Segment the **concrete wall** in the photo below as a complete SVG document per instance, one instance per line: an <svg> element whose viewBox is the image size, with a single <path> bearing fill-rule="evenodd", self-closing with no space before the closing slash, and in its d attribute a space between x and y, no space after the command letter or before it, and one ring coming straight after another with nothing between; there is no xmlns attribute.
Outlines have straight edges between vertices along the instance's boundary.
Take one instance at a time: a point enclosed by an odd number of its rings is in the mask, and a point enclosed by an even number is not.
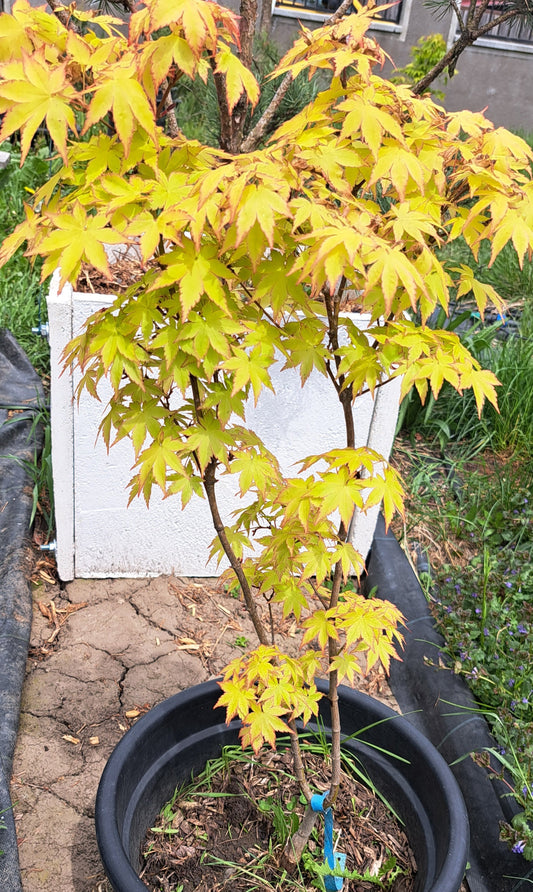
<svg viewBox="0 0 533 892"><path fill-rule="evenodd" d="M128 509L127 485L134 459L130 444L124 441L112 447L108 454L102 441L97 439L97 431L109 392L102 388L102 404L84 394L78 406L72 401L79 374L62 373L61 353L71 337L79 331L90 314L111 302L109 297L75 292L67 285L59 294L55 277L48 302L51 355L51 401L52 451L55 497L58 571L61 579L156 576L164 573L191 576L215 575L215 564L207 564L209 544L215 537L206 501L194 498L182 513L179 497L163 499L155 486L149 508L137 498ZM344 425L341 410L329 381L316 373L302 389L297 372L278 368L274 377L276 394L263 393L256 408L251 402L247 408L247 420L281 461L284 473L295 474L295 461L345 444ZM398 413L400 380L396 380L378 389L375 402L367 395L357 400L355 412L357 446L367 444L388 458L391 447ZM374 508L366 515L360 515L354 525L352 542L365 557L370 547L378 511ZM221 511L224 521L231 524L231 513L239 504L235 477L221 477L219 491Z"/></svg>

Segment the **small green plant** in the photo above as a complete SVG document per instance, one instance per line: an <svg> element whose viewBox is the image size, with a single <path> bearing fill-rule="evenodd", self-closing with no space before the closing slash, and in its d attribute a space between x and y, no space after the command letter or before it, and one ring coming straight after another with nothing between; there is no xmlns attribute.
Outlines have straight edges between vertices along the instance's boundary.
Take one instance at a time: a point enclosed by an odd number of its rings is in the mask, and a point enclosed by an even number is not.
<svg viewBox="0 0 533 892"><path fill-rule="evenodd" d="M364 882L373 885L382 890L388 890L394 887L393 885L405 872L398 866L396 858L390 854L380 867L377 873L369 871L362 873L356 870L335 870L332 875L348 880L353 880L360 883ZM327 865L320 864L307 853L303 857L304 866L314 878L313 887L325 892L326 887L324 883L325 877L331 874Z"/></svg>
<svg viewBox="0 0 533 892"><path fill-rule="evenodd" d="M391 76L392 82L398 84L406 84L412 87L423 78L439 63L446 53L446 41L440 33L421 37L410 51L411 61L405 66L401 68L395 68ZM428 84L427 92L431 93L435 98L442 101L445 95L443 90ZM447 83L447 75L441 75L443 82Z"/></svg>
<svg viewBox="0 0 533 892"><path fill-rule="evenodd" d="M249 641L247 637L243 635L240 635L236 637L234 642L234 646L241 648L245 648L249 645Z"/></svg>

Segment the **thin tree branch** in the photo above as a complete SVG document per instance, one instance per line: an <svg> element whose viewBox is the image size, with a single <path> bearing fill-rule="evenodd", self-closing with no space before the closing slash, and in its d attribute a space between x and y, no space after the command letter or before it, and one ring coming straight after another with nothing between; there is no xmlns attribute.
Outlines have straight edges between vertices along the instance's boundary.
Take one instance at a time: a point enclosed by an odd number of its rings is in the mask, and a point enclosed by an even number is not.
<svg viewBox="0 0 533 892"><path fill-rule="evenodd" d="M216 478L216 460L212 458L205 469L202 480L206 494L215 530L225 553L238 580L243 594L247 610L251 619L259 641L262 645L269 646L270 640L260 616L248 581L243 571L242 565L231 546L219 510L215 492Z"/></svg>
<svg viewBox="0 0 533 892"><path fill-rule="evenodd" d="M260 119L242 143L240 150L244 153L253 151L265 136L271 124L273 119L281 104L293 80L293 75L289 72L285 76L273 97L270 104L265 111ZM352 4L352 0L343 0L338 10L329 17L324 24L325 26L334 24L343 17Z"/></svg>
<svg viewBox="0 0 533 892"><path fill-rule="evenodd" d="M47 1L49 6L60 22L67 28L79 34L79 27L76 22L72 20L72 18L67 8L62 3L58 3L57 0L51 0L51 2Z"/></svg>
<svg viewBox="0 0 533 892"><path fill-rule="evenodd" d="M413 92L417 95L422 95L439 75L446 69L453 75L457 60L464 50L475 43L478 39L505 22L517 17L517 10L508 10L497 17L482 25L478 24L481 16L470 19L470 15L474 13L471 5L467 18L468 22L464 23L461 16L458 17L459 21L460 35L453 45L438 63L422 78L414 85ZM484 5L481 12L485 11L489 0L482 0ZM478 27L471 27L471 23L475 26L477 22ZM475 0L473 0L474 4L475 13Z"/></svg>
<svg viewBox="0 0 533 892"><path fill-rule="evenodd" d="M295 774L301 790L307 802L310 803L313 794L305 775L305 767L303 763L301 751L299 743L299 738L294 719L287 722L291 732L291 749Z"/></svg>
<svg viewBox="0 0 533 892"><path fill-rule="evenodd" d="M294 871L301 858L317 819L318 814L308 805L301 822L295 833L288 839L283 853L281 859L281 867L290 874Z"/></svg>
<svg viewBox="0 0 533 892"><path fill-rule="evenodd" d="M241 152L245 153L253 151L262 140L282 102L293 80L292 74L290 72L285 75L270 104L260 119L241 144Z"/></svg>

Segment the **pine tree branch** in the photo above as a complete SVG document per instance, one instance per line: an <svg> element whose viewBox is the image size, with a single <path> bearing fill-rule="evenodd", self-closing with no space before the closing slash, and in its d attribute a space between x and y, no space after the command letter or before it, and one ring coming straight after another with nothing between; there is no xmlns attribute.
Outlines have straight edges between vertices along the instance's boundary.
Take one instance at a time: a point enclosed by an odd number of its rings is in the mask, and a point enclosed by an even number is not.
<svg viewBox="0 0 533 892"><path fill-rule="evenodd" d="M502 24L520 15L516 9L509 9L483 25L479 24L481 17L488 7L490 0L482 0L478 8L476 0L472 0L465 23L455 2L453 3L454 11L457 18L460 35L452 46L439 62L422 78L414 85L413 92L417 95L422 95L439 75L448 68L451 77L453 76L458 58L467 47L472 45L480 38Z"/></svg>

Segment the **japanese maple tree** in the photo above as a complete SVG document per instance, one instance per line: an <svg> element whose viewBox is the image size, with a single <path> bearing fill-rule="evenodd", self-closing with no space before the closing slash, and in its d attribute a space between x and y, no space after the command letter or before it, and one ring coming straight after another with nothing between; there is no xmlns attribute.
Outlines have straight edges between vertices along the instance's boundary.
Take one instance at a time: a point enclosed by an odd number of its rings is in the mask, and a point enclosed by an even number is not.
<svg viewBox="0 0 533 892"><path fill-rule="evenodd" d="M307 802L312 797L299 749L296 722L316 715L320 696L313 678L327 674L332 718L332 778L327 804L334 804L340 778L339 682L356 683L364 654L368 667L396 656L401 616L391 603L341 589L348 576L362 574L365 564L348 537L352 514L382 502L387 523L403 506L400 480L379 454L356 446L355 397L401 375L403 396L414 385L423 399L448 382L460 392L472 387L480 412L486 399L496 404L494 375L482 369L453 332L434 330L425 324L437 306L447 311L451 297L472 299L482 315L488 302L500 307L499 295L465 264L448 269L436 249L462 237L475 257L483 240L492 242L492 261L510 240L522 261L533 249L532 153L523 141L473 113L452 114L375 74L385 55L367 33L374 12L363 9L299 36L273 75L284 85L300 73L325 72L324 89L305 108L271 133L272 109L248 132L249 115L261 93L251 69L247 20L208 0L147 0L131 14L127 34L120 20L62 7L55 14L16 0L12 15L0 16L0 107L3 139L20 130L23 160L39 125L45 123L64 166L32 198L23 221L1 247L2 264L23 244L29 257L43 256L43 278L59 267L61 282L75 281L85 263L108 275L108 245L134 245L146 271L109 309L97 312L70 346L65 360L81 367L81 387L95 396L104 377L114 389L101 429L107 443L129 437L137 455L130 494L149 500L153 487L180 496L183 507L196 495L207 498L217 535L211 554L226 557L257 632L259 647L233 661L223 674L220 703L242 720L242 744L274 744L277 731L291 731L295 771ZM246 401L273 387L270 373L281 356L287 368L298 368L303 383L313 371L330 379L332 400L341 402L346 429L337 446L323 455L302 456L300 472L289 478L246 420ZM220 107L221 148L208 147L163 124L171 115L172 88L180 78L214 78ZM261 607L263 597L278 603L304 630L300 657L288 657L274 644ZM232 474L243 503L230 524L221 517L217 500L217 479ZM288 864L297 860L311 823L310 812L286 854ZM371 319L364 333L344 311L348 297L352 308Z"/></svg>

